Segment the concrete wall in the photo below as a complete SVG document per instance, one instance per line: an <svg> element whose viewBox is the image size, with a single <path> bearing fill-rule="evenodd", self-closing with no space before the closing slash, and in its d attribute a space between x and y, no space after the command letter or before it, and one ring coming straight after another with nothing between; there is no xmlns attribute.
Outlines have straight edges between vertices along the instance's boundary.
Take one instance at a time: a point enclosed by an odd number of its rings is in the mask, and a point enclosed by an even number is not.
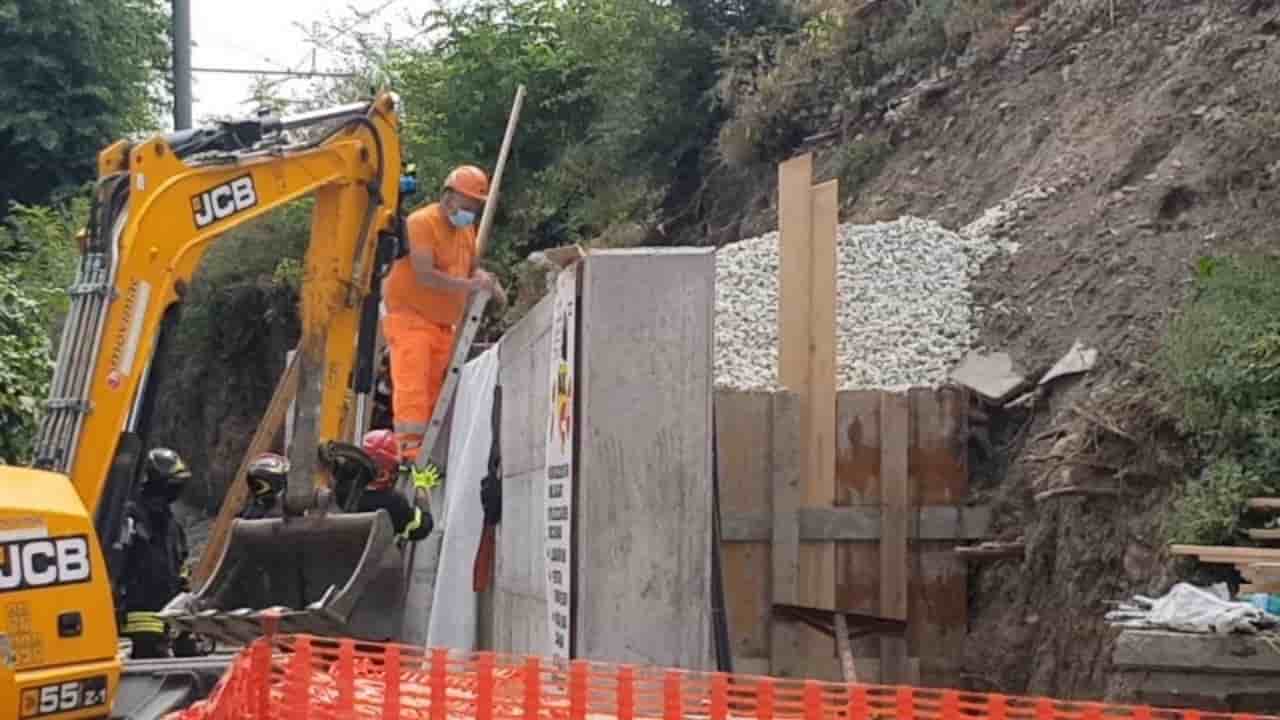
<svg viewBox="0 0 1280 720"><path fill-rule="evenodd" d="M504 336L501 344L499 382L503 388L501 447L504 477L502 523L498 526L494 584L492 593L481 606L492 615L481 620L483 644L495 650L522 654L547 655L551 650L548 638L543 541L543 520L546 477L545 442L550 395L549 384L553 296L547 296Z"/></svg>
<svg viewBox="0 0 1280 720"><path fill-rule="evenodd" d="M714 284L714 254L700 249L641 249L591 253L584 267L579 313L581 320L578 373L580 427L576 498L575 656L588 659L714 670L711 619L712 464L711 433Z"/></svg>
<svg viewBox="0 0 1280 720"><path fill-rule="evenodd" d="M712 345L713 341L714 255L702 250L649 249L591 253L582 266L577 380L579 425L574 530L574 642L576 657L708 669L714 666L710 613ZM482 602L483 645L497 651L543 655L551 654L545 594L545 442L550 404L552 297L548 296L504 337L501 345L503 504L493 590Z"/></svg>

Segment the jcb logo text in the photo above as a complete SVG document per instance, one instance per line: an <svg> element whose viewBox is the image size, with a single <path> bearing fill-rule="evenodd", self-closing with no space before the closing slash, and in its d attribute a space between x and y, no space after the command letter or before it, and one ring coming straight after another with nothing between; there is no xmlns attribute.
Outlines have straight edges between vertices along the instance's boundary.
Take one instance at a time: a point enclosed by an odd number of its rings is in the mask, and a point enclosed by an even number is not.
<svg viewBox="0 0 1280 720"><path fill-rule="evenodd" d="M248 174L219 185L192 198L192 206L195 225L197 229L202 229L213 223L254 207L259 203L252 177Z"/></svg>
<svg viewBox="0 0 1280 720"><path fill-rule="evenodd" d="M39 538L9 542L0 545L0 593L30 589L88 582L91 576L89 548L86 535L50 538Z"/></svg>

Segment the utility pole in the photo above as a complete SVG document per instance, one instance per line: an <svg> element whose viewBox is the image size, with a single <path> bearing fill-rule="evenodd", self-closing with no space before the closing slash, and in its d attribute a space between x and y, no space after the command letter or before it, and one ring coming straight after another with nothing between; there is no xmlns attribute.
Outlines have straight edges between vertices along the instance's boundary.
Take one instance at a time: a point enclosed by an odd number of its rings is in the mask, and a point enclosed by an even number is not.
<svg viewBox="0 0 1280 720"><path fill-rule="evenodd" d="M190 0L172 0L173 71L174 75L174 120L175 130L191 129L192 125L192 96L191 29Z"/></svg>

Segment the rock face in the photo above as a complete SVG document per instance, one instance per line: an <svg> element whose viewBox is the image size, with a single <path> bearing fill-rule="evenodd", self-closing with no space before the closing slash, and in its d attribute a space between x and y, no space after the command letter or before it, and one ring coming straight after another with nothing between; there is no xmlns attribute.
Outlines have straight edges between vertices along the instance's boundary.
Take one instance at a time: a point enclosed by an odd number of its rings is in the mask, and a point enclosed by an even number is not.
<svg viewBox="0 0 1280 720"><path fill-rule="evenodd" d="M892 222L863 225L846 224L840 227L837 242L837 381L840 389L934 386L945 382L949 371L976 339L969 280L997 247L984 232L957 234L931 221L908 216ZM778 232L720 248L717 257L716 343L716 386L741 390L777 387Z"/></svg>

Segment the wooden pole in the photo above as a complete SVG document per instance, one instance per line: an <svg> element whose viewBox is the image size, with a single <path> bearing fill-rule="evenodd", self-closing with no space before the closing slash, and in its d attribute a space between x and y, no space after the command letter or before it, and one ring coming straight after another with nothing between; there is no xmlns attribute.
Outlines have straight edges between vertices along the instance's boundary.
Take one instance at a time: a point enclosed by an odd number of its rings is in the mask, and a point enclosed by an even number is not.
<svg viewBox="0 0 1280 720"><path fill-rule="evenodd" d="M519 118L525 94L525 85L520 85L517 90L493 175L487 202L484 208L477 236L477 258L484 256L494 220L500 188L510 148Z"/></svg>
<svg viewBox="0 0 1280 720"><path fill-rule="evenodd" d="M211 529L208 542L192 574L192 587L197 589L205 583L214 570L228 539L231 524L242 508L249 493L247 475L249 463L259 454L266 451L281 428L288 410L297 392L299 377L297 366L301 353L296 352L278 380L270 402L226 493L218 514Z"/></svg>

